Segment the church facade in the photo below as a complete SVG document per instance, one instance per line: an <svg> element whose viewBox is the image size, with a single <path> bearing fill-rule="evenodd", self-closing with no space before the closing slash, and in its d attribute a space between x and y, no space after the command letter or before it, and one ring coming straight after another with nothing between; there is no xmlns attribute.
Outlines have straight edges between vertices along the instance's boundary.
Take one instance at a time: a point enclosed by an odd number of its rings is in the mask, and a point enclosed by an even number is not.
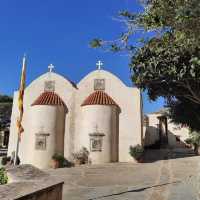
<svg viewBox="0 0 200 200"><path fill-rule="evenodd" d="M64 155L67 160L72 160L72 155L84 147L89 151L89 158L92 164L98 164L112 162L131 162L133 160L129 153L129 149L131 145L141 144L142 138L142 103L139 89L126 86L118 77L107 71L99 69L90 73L86 76L77 84L76 84L60 75L51 71L44 74L35 80L26 88L24 98L24 114L23 121L24 133L22 133L19 149L19 156L22 164L32 164L40 168L48 168L52 157L56 153L60 153ZM17 133L16 122L19 115L18 110L18 90L14 94L14 99L11 120L10 135L8 151L9 156L15 151L17 140Z"/></svg>

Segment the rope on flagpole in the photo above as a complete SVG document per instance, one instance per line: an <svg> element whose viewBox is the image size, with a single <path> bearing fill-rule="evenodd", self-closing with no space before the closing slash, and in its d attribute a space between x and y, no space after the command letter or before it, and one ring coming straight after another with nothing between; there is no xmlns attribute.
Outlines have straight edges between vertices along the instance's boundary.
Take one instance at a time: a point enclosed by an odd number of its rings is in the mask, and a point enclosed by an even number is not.
<svg viewBox="0 0 200 200"><path fill-rule="evenodd" d="M22 71L20 83L20 86L18 98L18 103L19 113L20 117L17 120L17 127L18 129L16 149L14 156L14 165L17 165L18 163L19 144L21 139L21 133L25 131L24 130L22 126L23 110L24 112L23 105L24 93L25 87L26 71L26 57L25 54L23 58Z"/></svg>

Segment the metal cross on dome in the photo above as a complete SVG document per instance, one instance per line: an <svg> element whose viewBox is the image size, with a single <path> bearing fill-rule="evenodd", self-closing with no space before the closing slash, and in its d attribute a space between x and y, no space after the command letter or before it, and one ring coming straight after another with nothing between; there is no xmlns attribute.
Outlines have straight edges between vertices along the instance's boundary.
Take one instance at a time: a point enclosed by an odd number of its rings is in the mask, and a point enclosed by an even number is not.
<svg viewBox="0 0 200 200"><path fill-rule="evenodd" d="M48 66L49 72L52 72L55 67L53 64L51 64Z"/></svg>
<svg viewBox="0 0 200 200"><path fill-rule="evenodd" d="M99 71L100 70L101 70L102 65L103 67L103 62L99 60L96 64L96 65Z"/></svg>

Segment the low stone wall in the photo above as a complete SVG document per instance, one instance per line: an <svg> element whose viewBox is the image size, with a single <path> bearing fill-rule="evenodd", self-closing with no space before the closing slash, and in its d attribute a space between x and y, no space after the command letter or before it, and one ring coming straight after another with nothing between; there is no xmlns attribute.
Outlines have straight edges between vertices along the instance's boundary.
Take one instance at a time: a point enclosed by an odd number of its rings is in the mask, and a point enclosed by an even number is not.
<svg viewBox="0 0 200 200"><path fill-rule="evenodd" d="M41 190L39 190L29 194L26 194L22 197L14 198L17 200L62 200L62 184L57 184L59 185L52 185L52 187L45 188Z"/></svg>
<svg viewBox="0 0 200 200"><path fill-rule="evenodd" d="M40 170L30 165L22 165L15 167L7 168L7 174L9 179L9 183L5 185L0 186L0 199L3 200L62 200L62 190L63 184L64 182L53 177L47 173Z"/></svg>

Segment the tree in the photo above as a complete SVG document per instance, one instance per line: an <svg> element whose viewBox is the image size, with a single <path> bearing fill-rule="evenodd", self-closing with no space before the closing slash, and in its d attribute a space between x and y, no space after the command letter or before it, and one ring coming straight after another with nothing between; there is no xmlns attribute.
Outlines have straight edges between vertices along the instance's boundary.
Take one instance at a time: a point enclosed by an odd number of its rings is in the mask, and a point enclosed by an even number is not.
<svg viewBox="0 0 200 200"><path fill-rule="evenodd" d="M105 41L100 39L96 39L91 42L91 46L95 48L100 47L105 47L115 52L127 50L131 56L130 65L132 76L132 81L143 90L146 90L151 100L155 100L159 97L164 97L171 112L170 115L177 122L183 122L175 114L179 113L180 115L185 116L184 123L190 126L194 129L199 129L198 124L200 120L198 116L195 117L195 124L191 124L191 119L189 119L190 113L196 113L200 108L200 24L200 0L146 0L144 10L142 13L132 13L127 11L119 12L120 20L126 24L127 28L126 32L121 35L117 40L111 41ZM132 37L138 32L142 34L144 31L145 33L152 32L151 36L141 38L137 45L133 45ZM180 109L180 107L185 107L189 110L185 113L185 109Z"/></svg>
<svg viewBox="0 0 200 200"><path fill-rule="evenodd" d="M174 101L170 103L168 113L169 118L171 118L174 123L177 124L181 124L189 126L192 130L200 131L200 126L198 125L200 121L200 114L199 116L200 111L200 107L198 104L192 103L186 99L182 99L181 101L177 100Z"/></svg>
<svg viewBox="0 0 200 200"><path fill-rule="evenodd" d="M10 123L10 119L12 110L12 103L13 99L10 97L6 95L0 95L0 131L3 130L8 127Z"/></svg>
<svg viewBox="0 0 200 200"><path fill-rule="evenodd" d="M12 97L5 95L0 95L0 103L12 103L13 101Z"/></svg>
<svg viewBox="0 0 200 200"><path fill-rule="evenodd" d="M185 141L187 143L191 145L193 145L194 149L194 151L197 155L199 154L200 140L200 133L195 131L190 131L189 136Z"/></svg>

